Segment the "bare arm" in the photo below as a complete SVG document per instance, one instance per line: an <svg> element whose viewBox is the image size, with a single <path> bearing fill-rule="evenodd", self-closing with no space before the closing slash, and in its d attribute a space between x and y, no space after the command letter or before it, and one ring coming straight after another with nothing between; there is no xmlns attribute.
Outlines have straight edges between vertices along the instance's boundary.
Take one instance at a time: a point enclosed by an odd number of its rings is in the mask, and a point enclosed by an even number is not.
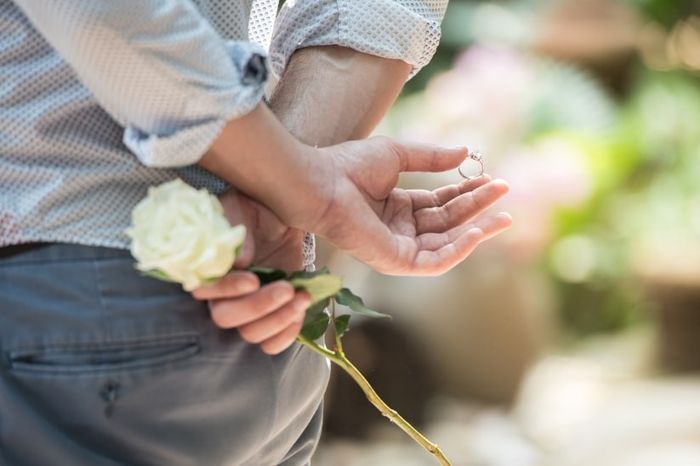
<svg viewBox="0 0 700 466"><path fill-rule="evenodd" d="M282 78L271 99L271 108L286 128L299 139L308 144L322 147L350 140L365 138L369 135L395 101L411 71L411 66L403 61L383 58L357 52L348 48L335 46L302 48L293 54Z"/></svg>
<svg viewBox="0 0 700 466"><path fill-rule="evenodd" d="M301 49L293 55L285 74L271 101L271 107L284 126L302 142L312 145L327 146L347 140L367 137L394 101L411 69L409 65L397 60L390 60L359 53L347 48L329 46ZM243 272L233 272L215 286L194 294L201 299L213 298L210 304L212 316L217 324L225 328L238 328L243 339L260 345L264 352L277 354L292 344L303 323L308 297L303 293L294 294L284 281L255 290L246 286L253 277ZM262 225L252 221L246 222L252 234L246 240L249 245L255 244L255 264L292 269L301 269L303 232L274 222L275 216L261 205L231 190L221 197L231 223L240 223L245 205L259 212L253 218L269 220ZM283 301L273 302L269 295L273 286L281 293L287 293ZM249 249L248 264L252 258L253 250Z"/></svg>
<svg viewBox="0 0 700 466"><path fill-rule="evenodd" d="M283 125L302 142L311 145L326 146L352 139L364 138L370 133L392 104L411 70L411 66L399 60L390 60L360 53L341 47L329 46L300 49L292 57L283 78L271 100L271 107ZM303 319L307 296L289 295L284 303L269 303L268 291L264 287L260 292L239 297L231 294L230 290L237 278L233 275L200 297L218 298L211 314L221 327L238 327L243 338L253 343L260 343L263 350L271 354L276 354L289 346L297 335ZM487 178L470 183L444 188L433 193L424 192L413 201L423 203L424 212L441 210L434 202L450 205L450 200L467 199L466 193L479 202L471 203L470 213L463 218L475 216L480 210L479 204L488 205L504 193L504 185L485 186ZM494 235L509 224L509 217L497 216L451 230L452 241L462 235L461 246L455 242L455 252L461 248L463 254L482 240ZM283 245L275 239L271 265L280 266L279 261L299 256L301 235L288 227L282 236L285 240ZM293 176L299 182L299 174L293 171L289 177L275 165L270 167L280 179L289 180ZM266 227L254 236L265 238L269 229L276 230L286 227L280 223L279 228ZM279 144L296 144L284 136ZM426 245L436 239L429 234L425 234ZM236 193L230 193L228 201L236 202ZM440 249L442 243L429 244L432 249ZM252 126L240 133L251 135ZM255 315L251 316L245 310L256 309ZM260 212L265 213L265 208L258 206ZM272 121L270 128L278 128Z"/></svg>

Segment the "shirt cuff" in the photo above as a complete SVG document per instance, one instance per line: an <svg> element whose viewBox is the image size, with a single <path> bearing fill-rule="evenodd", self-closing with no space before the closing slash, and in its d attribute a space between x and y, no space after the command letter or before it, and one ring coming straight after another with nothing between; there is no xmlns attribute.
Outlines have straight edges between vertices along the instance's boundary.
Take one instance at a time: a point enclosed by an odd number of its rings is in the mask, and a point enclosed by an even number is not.
<svg viewBox="0 0 700 466"><path fill-rule="evenodd" d="M191 165L197 163L230 120L243 116L253 110L262 99L268 74L267 58L264 50L258 45L248 42L229 41L226 45L227 51L236 71L238 81L231 84L231 89L209 93L207 98L190 99L183 102L183 109L181 119L175 119L157 134L145 132L133 126L125 127L123 142L144 165L155 167L174 167Z"/></svg>
<svg viewBox="0 0 700 466"><path fill-rule="evenodd" d="M398 0L317 0L300 2L287 2L280 12L271 44L270 60L272 69L277 77L281 77L291 56L297 49L312 46L337 45L351 48L357 51L381 57L405 61L413 67L411 77L430 61L437 48L441 34L440 25L447 2L421 2ZM428 6L433 3L438 6Z"/></svg>

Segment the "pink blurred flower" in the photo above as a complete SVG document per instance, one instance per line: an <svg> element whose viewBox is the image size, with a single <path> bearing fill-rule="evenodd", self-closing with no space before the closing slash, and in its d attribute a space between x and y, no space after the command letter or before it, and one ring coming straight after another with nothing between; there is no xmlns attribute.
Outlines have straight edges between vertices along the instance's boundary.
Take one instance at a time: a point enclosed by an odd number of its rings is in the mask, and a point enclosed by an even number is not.
<svg viewBox="0 0 700 466"><path fill-rule="evenodd" d="M427 106L431 114L438 115L444 126L448 127L452 124L472 125L480 131L492 134L497 133L501 136L516 140L521 136L526 118L528 92L534 85L534 76L526 59L520 54L511 50L481 47L471 47L457 59L453 68L433 79L426 90L426 98Z"/></svg>
<svg viewBox="0 0 700 466"><path fill-rule="evenodd" d="M538 254L547 246L552 234L552 216L557 208L578 206L589 198L594 188L586 153L572 140L564 136L553 135L539 140L534 145L521 147L505 156L500 162L495 170L499 176L509 181L511 191L500 207L511 212L516 220L513 233L509 235L511 245L521 254L530 255Z"/></svg>

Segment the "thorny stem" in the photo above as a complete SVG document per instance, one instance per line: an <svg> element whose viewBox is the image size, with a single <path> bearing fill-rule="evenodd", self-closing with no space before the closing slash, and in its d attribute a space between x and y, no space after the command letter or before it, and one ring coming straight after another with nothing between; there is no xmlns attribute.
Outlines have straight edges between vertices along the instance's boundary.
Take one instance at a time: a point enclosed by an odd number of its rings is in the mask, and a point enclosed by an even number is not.
<svg viewBox="0 0 700 466"><path fill-rule="evenodd" d="M313 351L327 358L340 367L353 378L363 391L368 399L381 413L385 417L395 424L400 428L416 442L435 457L441 466L451 466L451 464L444 454L437 445L431 442L397 412L386 404L378 395L370 384L357 368L348 360L343 351L342 347L341 338L336 333L335 337L336 343L336 349L332 351L300 335L297 337L297 341L311 349ZM335 330L335 308L333 304L331 317L333 326Z"/></svg>

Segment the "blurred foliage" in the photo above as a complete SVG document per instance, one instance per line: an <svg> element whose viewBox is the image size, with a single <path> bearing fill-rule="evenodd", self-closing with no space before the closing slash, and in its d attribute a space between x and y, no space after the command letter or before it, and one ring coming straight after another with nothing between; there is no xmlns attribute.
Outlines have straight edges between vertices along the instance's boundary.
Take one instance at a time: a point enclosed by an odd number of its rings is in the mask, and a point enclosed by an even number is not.
<svg viewBox="0 0 700 466"><path fill-rule="evenodd" d="M477 41L477 35L486 31L497 38L508 37L512 43L521 42L521 46L526 45L523 36L527 33L523 30L533 26L527 22L534 19L548 6L562 0L450 0L442 26L441 44L430 65L406 84L405 93L409 94L422 90L434 75L449 69L455 58L463 48ZM616 0L634 6L643 16L668 28L684 18L694 14L700 16L700 0ZM481 28L481 24L497 21L501 23L502 28L492 28L487 24Z"/></svg>
<svg viewBox="0 0 700 466"><path fill-rule="evenodd" d="M561 280L561 274L550 268L559 285L563 320L577 335L616 330L645 317L648 307L634 268L637 251L632 245L648 239L658 239L663 243L673 243L680 236L690 235L700 240L700 229L697 218L700 198L700 132L696 129L700 118L700 86L693 76L681 72L663 73L640 69L627 101L622 103L619 120L608 140L598 145L597 155L591 158L596 187L587 204L579 208L560 211L555 217L558 238L577 238L580 244L589 244L589 251L594 257L587 276L577 284ZM549 254L558 250L556 242Z"/></svg>
<svg viewBox="0 0 700 466"><path fill-rule="evenodd" d="M700 1L696 0L626 0L638 9L648 17L666 26L670 26L679 20L692 14L700 13Z"/></svg>
<svg viewBox="0 0 700 466"><path fill-rule="evenodd" d="M498 96L490 85L488 71L479 79L479 60L495 60L495 69L512 58L496 53L490 58L481 51L472 56L464 50L493 47L527 55L528 35L544 7L560 0L483 1L451 1L443 26L443 38L437 56L426 70L412 80L392 122L410 133L428 125L431 137L454 144L453 137L473 138L481 133L485 141L499 139L500 147L486 148L493 161L501 156L504 169L513 164L519 169L531 167L533 177L553 163L545 148L551 141L563 142L569 152L584 154L591 186L584 201L567 207L552 202L553 210L543 221L551 222L551 234L537 260L559 292L562 322L572 335L584 335L618 330L648 317L650 309L637 268L641 253L648 244L656 245L653 253L663 257L666 249L700 242L700 79L689 70L654 71L633 60L622 101L606 100L602 85L573 65L544 59L524 60L536 76L534 83L513 78L511 85L529 88L526 120L515 133L499 132L500 119L511 122L520 116L495 114L504 111L502 104L490 105ZM670 31L691 14L700 14L700 0L617 0L634 6L645 17ZM435 111L436 99L452 90L454 100L478 106L483 115L469 115L451 108ZM528 192L519 208L528 209L541 194L556 198L559 186L538 193ZM559 180L549 174L542 179L563 185L570 174ZM533 153L545 158L537 165L531 165ZM524 62L516 56L511 69L516 69ZM601 122L598 128L588 128L591 119ZM518 93L508 89L508 99L521 97ZM518 162L517 152L531 158ZM433 121L412 126L412 120ZM478 128L483 116L487 126Z"/></svg>

